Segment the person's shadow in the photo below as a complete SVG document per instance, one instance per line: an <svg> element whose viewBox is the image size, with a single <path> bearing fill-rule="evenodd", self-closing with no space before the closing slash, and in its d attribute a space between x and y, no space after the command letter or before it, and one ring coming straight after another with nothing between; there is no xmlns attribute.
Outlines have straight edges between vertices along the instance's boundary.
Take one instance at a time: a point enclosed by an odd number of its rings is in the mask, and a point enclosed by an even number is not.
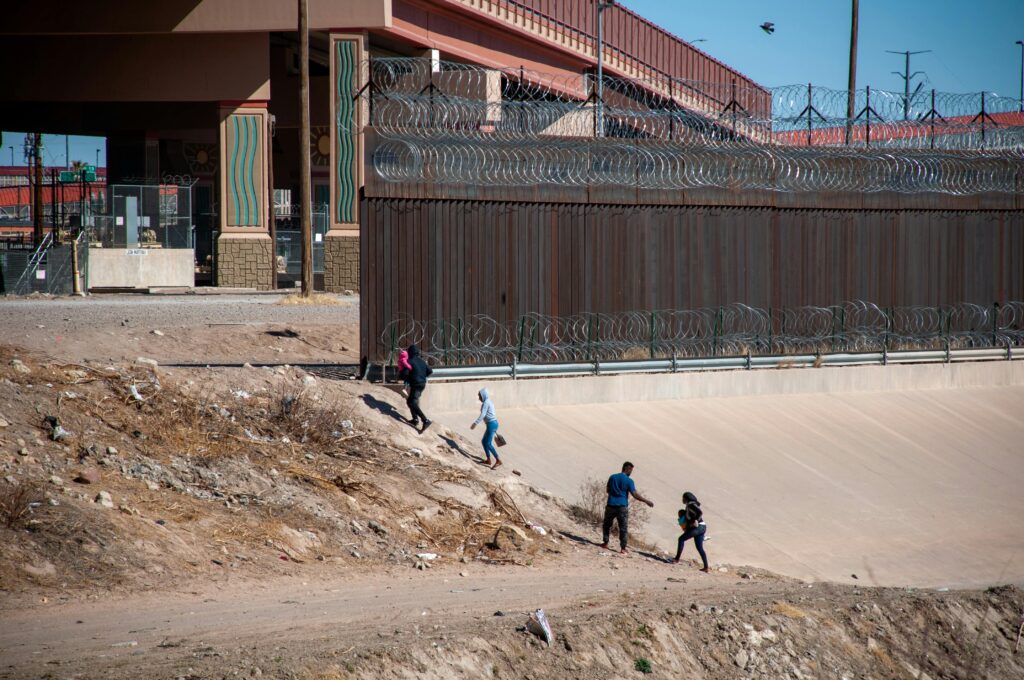
<svg viewBox="0 0 1024 680"><path fill-rule="evenodd" d="M407 425L410 421L400 414L394 406L367 393L362 396L363 401L369 407L385 415L395 419Z"/></svg>
<svg viewBox="0 0 1024 680"><path fill-rule="evenodd" d="M484 464L483 459L468 452L455 439L439 433L439 437L447 444L449 448L455 451L464 457L479 464Z"/></svg>

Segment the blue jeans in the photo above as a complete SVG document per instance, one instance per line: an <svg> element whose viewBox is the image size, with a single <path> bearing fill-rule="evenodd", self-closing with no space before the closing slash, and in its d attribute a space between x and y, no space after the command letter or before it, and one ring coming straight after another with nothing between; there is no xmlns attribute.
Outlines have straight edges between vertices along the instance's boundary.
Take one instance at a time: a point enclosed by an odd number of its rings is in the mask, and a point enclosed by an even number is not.
<svg viewBox="0 0 1024 680"><path fill-rule="evenodd" d="M703 547L704 538L706 531L706 525L702 524L687 530L679 536L676 559L679 560L683 551L685 540L692 538L703 563L703 567L707 570L708 566L707 557Z"/></svg>
<svg viewBox="0 0 1024 680"><path fill-rule="evenodd" d="M498 429L499 425L498 421L486 422L486 429L482 439L482 443L485 454L488 458L492 456L497 460L501 460L494 444L494 437Z"/></svg>

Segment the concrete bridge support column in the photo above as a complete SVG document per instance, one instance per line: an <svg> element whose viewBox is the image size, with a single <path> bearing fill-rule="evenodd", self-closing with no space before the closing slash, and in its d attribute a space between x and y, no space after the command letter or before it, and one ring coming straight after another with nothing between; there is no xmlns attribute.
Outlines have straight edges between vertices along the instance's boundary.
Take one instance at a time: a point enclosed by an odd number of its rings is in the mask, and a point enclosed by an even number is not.
<svg viewBox="0 0 1024 680"><path fill-rule="evenodd" d="M217 241L217 286L268 289L272 288L274 248L268 229L268 215L271 208L268 187L267 163L268 141L266 137L268 112L266 101L221 104L219 129L220 143L220 234Z"/></svg>
<svg viewBox="0 0 1024 680"><path fill-rule="evenodd" d="M332 33L330 37L331 137L330 228L325 237L324 256L324 285L327 292L359 291L360 287L359 208L360 195L364 180L363 131L368 122L370 92L362 90L369 78L367 39L366 33L348 34Z"/></svg>

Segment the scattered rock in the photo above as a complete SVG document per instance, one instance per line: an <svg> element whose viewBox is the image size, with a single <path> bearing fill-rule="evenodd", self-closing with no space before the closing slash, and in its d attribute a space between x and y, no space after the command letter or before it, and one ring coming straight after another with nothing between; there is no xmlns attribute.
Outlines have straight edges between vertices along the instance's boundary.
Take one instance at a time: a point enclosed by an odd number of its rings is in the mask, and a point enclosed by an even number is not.
<svg viewBox="0 0 1024 680"><path fill-rule="evenodd" d="M114 447L109 445L106 449L107 456L108 455L116 455L118 454L118 450Z"/></svg>
<svg viewBox="0 0 1024 680"><path fill-rule="evenodd" d="M3 416L4 415L0 415L0 428L5 428L9 427L10 423L10 422L6 420Z"/></svg>
<svg viewBox="0 0 1024 680"><path fill-rule="evenodd" d="M522 472L517 469L513 469L512 471L514 475L518 476L522 476Z"/></svg>
<svg viewBox="0 0 1024 680"><path fill-rule="evenodd" d="M106 508L112 509L114 506L113 500L110 493L106 491L100 491L93 501L97 503Z"/></svg>
<svg viewBox="0 0 1024 680"><path fill-rule="evenodd" d="M388 535L388 530L377 522L371 519L368 523L368 527L380 536L384 537Z"/></svg>
<svg viewBox="0 0 1024 680"><path fill-rule="evenodd" d="M350 526L353 532L358 534L363 532L365 530L360 523L354 519L350 521Z"/></svg>
<svg viewBox="0 0 1024 680"><path fill-rule="evenodd" d="M19 359L13 359L10 364L14 370L18 373L27 374L31 373L31 369Z"/></svg>
<svg viewBox="0 0 1024 680"><path fill-rule="evenodd" d="M745 669L749 661L749 656L746 650L740 649L735 655L734 660L737 666L741 669Z"/></svg>
<svg viewBox="0 0 1024 680"><path fill-rule="evenodd" d="M243 365L243 368L246 369L252 369L253 367L249 362L245 362Z"/></svg>
<svg viewBox="0 0 1024 680"><path fill-rule="evenodd" d="M83 468L74 479L74 482L81 484L98 484L101 480L101 474L96 468Z"/></svg>
<svg viewBox="0 0 1024 680"><path fill-rule="evenodd" d="M146 481L146 485L149 490L151 491L155 491L159 489L159 485L155 482L150 480Z"/></svg>
<svg viewBox="0 0 1024 680"><path fill-rule="evenodd" d="M164 334L163 332L157 329L153 329L150 333L156 336L162 337Z"/></svg>
<svg viewBox="0 0 1024 680"><path fill-rule="evenodd" d="M159 365L158 361L156 360L144 357L138 357L135 363L148 366L154 369L158 367Z"/></svg>
<svg viewBox="0 0 1024 680"><path fill-rule="evenodd" d="M467 577L467 575L468 575L466 571L462 571L458 573L460 577Z"/></svg>
<svg viewBox="0 0 1024 680"><path fill-rule="evenodd" d="M721 567L717 570L722 573L727 573L728 571L729 570L725 567Z"/></svg>
<svg viewBox="0 0 1024 680"><path fill-rule="evenodd" d="M343 420L340 424L340 428L347 430L352 430L353 428L353 422L350 420Z"/></svg>
<svg viewBox="0 0 1024 680"><path fill-rule="evenodd" d="M344 291L344 295L349 296L351 296L355 294L353 290L347 289L345 290Z"/></svg>
<svg viewBox="0 0 1024 680"><path fill-rule="evenodd" d="M56 486L63 486L63 479L56 475L52 475L49 479L49 483Z"/></svg>
<svg viewBox="0 0 1024 680"><path fill-rule="evenodd" d="M29 452L27 448L23 447L22 447L18 449L17 454L20 456L28 456Z"/></svg>
<svg viewBox="0 0 1024 680"><path fill-rule="evenodd" d="M421 449L417 448L412 448L408 450L410 454L418 458L422 458L423 457L423 453Z"/></svg>
<svg viewBox="0 0 1024 680"><path fill-rule="evenodd" d="M505 524L498 528L491 542L492 547L499 550L508 550L520 547L531 540L524 531L513 525Z"/></svg>
<svg viewBox="0 0 1024 680"><path fill-rule="evenodd" d="M308 387L312 386L316 384L316 380L314 376L308 374L302 377L302 381L303 385Z"/></svg>

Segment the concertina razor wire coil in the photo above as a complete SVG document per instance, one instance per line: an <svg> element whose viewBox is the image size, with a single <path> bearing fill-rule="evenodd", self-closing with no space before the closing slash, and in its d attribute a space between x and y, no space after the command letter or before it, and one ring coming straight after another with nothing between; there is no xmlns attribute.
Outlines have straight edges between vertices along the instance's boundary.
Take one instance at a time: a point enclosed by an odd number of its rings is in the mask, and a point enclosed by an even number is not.
<svg viewBox="0 0 1024 680"><path fill-rule="evenodd" d="M739 304L689 310L666 310L611 313L583 313L560 317L529 313L505 322L483 315L421 321L404 314L395 317L378 337L389 363L394 363L398 351L415 343L432 363L451 366L493 364L629 360L751 355L779 355L826 352L891 351L910 349L948 349L1024 346L1024 301L989 306L967 303L938 306L882 307L869 302L856 301L825 307L816 306L760 308Z"/></svg>
<svg viewBox="0 0 1024 680"><path fill-rule="evenodd" d="M555 185L568 187L602 185L674 190L706 187L783 192L823 191L970 194L1024 191L1024 117L1018 100L991 94L920 93L905 99L903 94L867 89L855 92L855 118L846 117L847 91L805 85L768 89L664 78L641 81L604 76L599 116L593 75L553 75L518 69L498 69L418 58L378 58L369 62L370 84L360 95L369 99L370 122L382 139L371 157L374 170L384 181L501 186Z"/></svg>

